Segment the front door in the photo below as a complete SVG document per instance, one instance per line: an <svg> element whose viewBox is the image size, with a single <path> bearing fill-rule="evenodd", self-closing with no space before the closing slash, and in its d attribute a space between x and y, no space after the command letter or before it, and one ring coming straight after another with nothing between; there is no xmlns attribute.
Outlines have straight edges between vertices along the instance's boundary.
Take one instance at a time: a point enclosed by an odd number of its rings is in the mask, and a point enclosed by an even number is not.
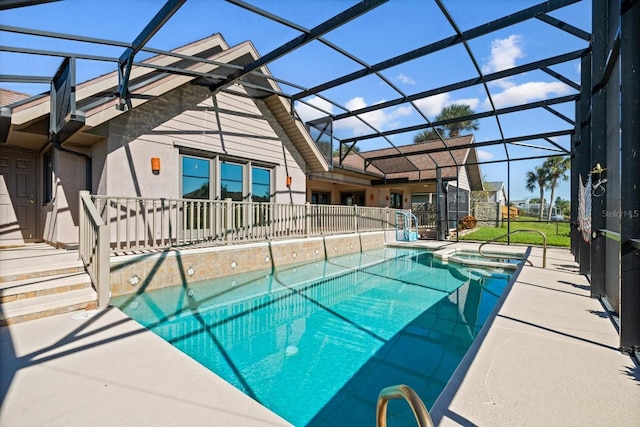
<svg viewBox="0 0 640 427"><path fill-rule="evenodd" d="M36 217L37 205L36 201L37 187L37 157L36 153L31 153L2 149L0 156L0 244L15 244L33 242L37 240L37 226Z"/></svg>

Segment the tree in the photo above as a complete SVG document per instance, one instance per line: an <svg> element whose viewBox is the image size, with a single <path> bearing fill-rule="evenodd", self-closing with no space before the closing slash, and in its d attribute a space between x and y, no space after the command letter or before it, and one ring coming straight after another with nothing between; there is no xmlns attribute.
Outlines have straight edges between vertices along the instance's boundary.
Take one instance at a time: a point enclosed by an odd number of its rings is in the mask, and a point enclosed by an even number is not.
<svg viewBox="0 0 640 427"><path fill-rule="evenodd" d="M440 139L438 135L434 129L425 129L425 130L415 135L413 141L415 143L420 143L428 141ZM442 129L438 129L438 130L442 135Z"/></svg>
<svg viewBox="0 0 640 427"><path fill-rule="evenodd" d="M555 207L561 211L563 215L569 215L571 209L571 205L569 200L564 200L559 196L558 196L555 201Z"/></svg>
<svg viewBox="0 0 640 427"><path fill-rule="evenodd" d="M332 142L325 140L319 140L316 144L319 149L328 160L332 157L338 157L340 154L339 147L332 151ZM350 152L351 153L358 153L361 151L360 147L354 144ZM342 152L346 152L347 148L348 147L344 147Z"/></svg>
<svg viewBox="0 0 640 427"><path fill-rule="evenodd" d="M438 133L436 133L436 129L443 137L455 137L459 136L460 132L465 130L470 131L474 131L479 129L477 120L464 120L462 121L446 124L441 127L427 129L419 133L414 136L414 143L419 143L439 139ZM473 109L465 104L450 104L442 109L438 116L436 116L436 121L452 120L457 118L474 114Z"/></svg>
<svg viewBox="0 0 640 427"><path fill-rule="evenodd" d="M457 118L474 114L473 108L465 104L450 104L442 109L441 113L436 117L436 121L452 120ZM477 120L464 120L443 125L443 128L447 130L449 137L458 137L461 131L474 131L479 129Z"/></svg>
<svg viewBox="0 0 640 427"><path fill-rule="evenodd" d="M555 190L559 180L566 181L568 177L567 173L570 168L570 159L567 157L553 157L548 159L543 163L542 167L545 171L547 181L547 185L551 192L550 200L554 201ZM550 202L548 212L548 221L551 221L552 211L552 207Z"/></svg>
<svg viewBox="0 0 640 427"><path fill-rule="evenodd" d="M543 213L543 205L542 201L544 200L544 189L548 187L548 180L546 172L544 168L540 166L536 166L533 171L528 171L526 175L526 182L525 187L528 191L533 192L537 186L540 193L540 200L539 221L542 221Z"/></svg>
<svg viewBox="0 0 640 427"><path fill-rule="evenodd" d="M494 189L492 184L488 182L486 174L482 175L483 190L477 190L471 192L471 197L473 201L488 202L491 195L496 189Z"/></svg>

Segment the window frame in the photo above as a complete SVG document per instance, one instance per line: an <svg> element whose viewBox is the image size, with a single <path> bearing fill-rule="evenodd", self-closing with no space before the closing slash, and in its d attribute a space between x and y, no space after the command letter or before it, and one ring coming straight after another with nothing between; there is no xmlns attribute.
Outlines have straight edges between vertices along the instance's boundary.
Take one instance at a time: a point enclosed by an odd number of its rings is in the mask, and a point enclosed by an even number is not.
<svg viewBox="0 0 640 427"><path fill-rule="evenodd" d="M223 164L238 165L241 169L241 175L242 179L241 190L242 196L240 201L253 201L253 169L259 169L266 170L269 174L269 202L273 202L276 194L276 189L275 180L277 172L277 164L272 164L267 162L253 161L231 156L222 156L218 154L198 150L188 149L179 149L178 158L179 169L178 173L179 185L179 197L183 199L184 189L184 178L183 161L184 157L207 161L209 165L209 191L208 200L223 200L222 189L223 178L222 175Z"/></svg>
<svg viewBox="0 0 640 427"><path fill-rule="evenodd" d="M42 155L42 190L43 194L42 201L43 205L45 206L53 202L54 196L53 192L54 190L54 167L55 163L54 156L54 149L52 148ZM51 160L49 165L47 159Z"/></svg>
<svg viewBox="0 0 640 427"><path fill-rule="evenodd" d="M209 193L207 199L192 199L195 200L210 200L215 198L215 187L211 182L216 180L215 169L215 158L194 155L189 153L180 153L179 170L179 177L180 181L179 186L179 191L180 199L186 199L184 196L184 157L200 160L206 161L208 163L209 185Z"/></svg>
<svg viewBox="0 0 640 427"><path fill-rule="evenodd" d="M273 191L274 185L274 169L250 162L248 166L250 173L250 180L249 180L251 199L252 202L263 203L272 203L274 195ZM254 180L254 169L266 171L269 175L268 186L268 200L264 201L258 201L254 200L255 195L254 192L254 186L256 183Z"/></svg>

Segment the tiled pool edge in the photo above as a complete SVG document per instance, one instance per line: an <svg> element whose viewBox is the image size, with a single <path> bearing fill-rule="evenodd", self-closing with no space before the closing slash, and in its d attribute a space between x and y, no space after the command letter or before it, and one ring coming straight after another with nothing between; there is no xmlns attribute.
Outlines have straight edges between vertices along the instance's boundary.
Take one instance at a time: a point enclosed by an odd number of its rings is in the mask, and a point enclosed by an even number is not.
<svg viewBox="0 0 640 427"><path fill-rule="evenodd" d="M118 256L111 259L110 283L112 297L183 284L278 266L324 259L382 248L385 246L385 232L371 232L357 234L325 236L300 239L269 241L237 245L200 248L174 248L161 252Z"/></svg>

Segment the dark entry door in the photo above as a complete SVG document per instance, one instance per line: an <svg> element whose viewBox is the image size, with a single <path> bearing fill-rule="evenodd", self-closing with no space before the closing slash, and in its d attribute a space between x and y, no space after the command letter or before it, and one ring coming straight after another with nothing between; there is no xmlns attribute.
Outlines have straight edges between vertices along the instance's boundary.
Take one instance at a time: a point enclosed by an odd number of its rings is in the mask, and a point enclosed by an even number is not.
<svg viewBox="0 0 640 427"><path fill-rule="evenodd" d="M12 244L33 242L37 240L37 226L36 222L37 202L37 154L3 149L0 155L0 244Z"/></svg>

